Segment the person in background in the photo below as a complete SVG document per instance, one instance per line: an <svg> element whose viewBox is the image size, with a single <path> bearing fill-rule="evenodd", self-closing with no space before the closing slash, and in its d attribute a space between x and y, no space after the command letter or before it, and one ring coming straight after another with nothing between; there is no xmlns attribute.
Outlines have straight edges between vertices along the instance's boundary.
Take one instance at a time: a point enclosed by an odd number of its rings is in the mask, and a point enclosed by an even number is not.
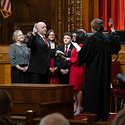
<svg viewBox="0 0 125 125"><path fill-rule="evenodd" d="M53 114L49 114L42 118L39 124L40 125L70 125L68 121L62 114L58 113L51 113Z"/></svg>
<svg viewBox="0 0 125 125"><path fill-rule="evenodd" d="M76 33L73 33L72 36L72 41L75 42L76 42Z"/></svg>
<svg viewBox="0 0 125 125"><path fill-rule="evenodd" d="M98 19L94 19L91 23L91 29L94 34L86 39L84 44L81 49L78 53L78 65L80 66L84 64L82 63L86 63L85 81L84 90L84 111L86 112L90 112L98 115L98 120L102 119L102 121L107 121L109 117L110 101L110 90L111 70L111 55L113 54L117 54L120 50L121 48L120 43L120 39L114 29L112 19L109 20L109 26L111 30L111 34L107 35L102 32L104 28L104 24L102 20Z"/></svg>
<svg viewBox="0 0 125 125"><path fill-rule="evenodd" d="M6 121L4 119L0 117L0 125L7 125Z"/></svg>
<svg viewBox="0 0 125 125"><path fill-rule="evenodd" d="M12 109L13 105L11 97L7 91L3 90L0 89L0 103L1 101L0 106L0 116L3 120L4 118L4 122L5 121L7 125L12 125L11 120ZM0 125L2 125L1 123Z"/></svg>
<svg viewBox="0 0 125 125"><path fill-rule="evenodd" d="M121 86L121 87L125 89L125 71L123 75L121 73L117 74L117 76L116 77L119 82Z"/></svg>
<svg viewBox="0 0 125 125"><path fill-rule="evenodd" d="M25 43L26 45L32 33L32 31L30 31L26 34Z"/></svg>
<svg viewBox="0 0 125 125"><path fill-rule="evenodd" d="M50 83L51 82L51 78L52 78L52 84L58 84L58 76L57 67L58 69L57 64L57 56L53 55L50 54L50 65L49 72L50 70L49 74L48 83ZM50 42L51 48L51 50L55 50L58 49L59 46L57 41L57 37L54 31L55 30L50 29L50 31L49 29L46 35Z"/></svg>
<svg viewBox="0 0 125 125"><path fill-rule="evenodd" d="M69 84L69 78L70 66L68 65L68 61L65 60L59 57L57 57L57 65L59 73L60 83L61 84ZM71 57L71 53L73 46L71 43L72 38L72 34L69 32L65 32L63 36L64 46L60 47L59 50L63 52L64 52L67 57Z"/></svg>
<svg viewBox="0 0 125 125"><path fill-rule="evenodd" d="M83 111L82 103L83 101L83 92L82 94L83 86L83 80L84 82L83 75L83 70L85 70L85 65L84 65L80 67L78 67L78 54L76 52L76 48L74 47L71 52L71 57L68 58L64 57L63 58L69 62L70 68L69 83L69 85L74 85L74 99L75 97L74 110L75 114L73 115L79 115L81 111ZM76 42L81 48L83 45L83 43L86 38L85 34L82 30L78 30L77 32L76 30Z"/></svg>
<svg viewBox="0 0 125 125"><path fill-rule="evenodd" d="M30 55L29 47L28 49L26 45L26 44L23 43L24 39L24 36L21 30L16 30L13 34L13 41L16 43L14 43L9 46L9 50L8 52L9 56L9 60L11 64L11 82L14 83L28 83L28 75L27 71L29 63Z"/></svg>
<svg viewBox="0 0 125 125"><path fill-rule="evenodd" d="M112 125L125 125L125 109L123 109L119 111L116 115L111 124Z"/></svg>

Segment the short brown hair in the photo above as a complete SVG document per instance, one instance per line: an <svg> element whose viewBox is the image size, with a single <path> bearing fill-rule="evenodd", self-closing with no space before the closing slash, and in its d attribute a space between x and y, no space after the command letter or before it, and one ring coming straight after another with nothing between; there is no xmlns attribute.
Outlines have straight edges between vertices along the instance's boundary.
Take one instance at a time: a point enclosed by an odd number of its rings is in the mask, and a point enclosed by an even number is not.
<svg viewBox="0 0 125 125"><path fill-rule="evenodd" d="M8 92L4 90L0 90L0 115L3 115L7 113L12 102L11 96L10 96Z"/></svg>
<svg viewBox="0 0 125 125"><path fill-rule="evenodd" d="M67 35L71 37L72 40L72 34L69 32L65 32L63 36Z"/></svg>
<svg viewBox="0 0 125 125"><path fill-rule="evenodd" d="M103 31L104 27L104 24L102 20L98 19L94 19L91 23L91 26L94 30L99 31Z"/></svg>

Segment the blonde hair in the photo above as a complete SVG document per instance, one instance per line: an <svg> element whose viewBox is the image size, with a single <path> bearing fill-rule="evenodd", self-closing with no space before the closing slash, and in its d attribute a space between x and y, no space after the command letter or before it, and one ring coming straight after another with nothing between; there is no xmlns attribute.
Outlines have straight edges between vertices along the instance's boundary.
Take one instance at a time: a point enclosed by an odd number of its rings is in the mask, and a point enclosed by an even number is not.
<svg viewBox="0 0 125 125"><path fill-rule="evenodd" d="M23 31L19 30L15 30L17 31L14 31L12 39L15 43L16 42L17 36L18 33Z"/></svg>

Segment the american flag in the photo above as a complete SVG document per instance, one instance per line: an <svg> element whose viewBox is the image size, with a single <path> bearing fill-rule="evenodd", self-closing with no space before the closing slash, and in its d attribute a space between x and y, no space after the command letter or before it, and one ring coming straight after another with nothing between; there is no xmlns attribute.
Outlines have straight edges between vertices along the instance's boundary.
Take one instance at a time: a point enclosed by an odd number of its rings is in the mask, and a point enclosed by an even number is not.
<svg viewBox="0 0 125 125"><path fill-rule="evenodd" d="M1 12L4 18L6 18L10 16L12 12L11 11L11 1L9 0L1 0Z"/></svg>

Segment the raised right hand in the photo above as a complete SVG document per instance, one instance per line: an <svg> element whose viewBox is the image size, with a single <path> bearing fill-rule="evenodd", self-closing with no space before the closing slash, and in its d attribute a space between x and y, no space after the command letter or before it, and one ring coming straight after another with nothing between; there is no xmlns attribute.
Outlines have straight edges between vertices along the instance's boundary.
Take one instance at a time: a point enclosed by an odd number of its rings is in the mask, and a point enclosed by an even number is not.
<svg viewBox="0 0 125 125"><path fill-rule="evenodd" d="M35 23L33 29L33 35L36 35L37 33L37 23Z"/></svg>

